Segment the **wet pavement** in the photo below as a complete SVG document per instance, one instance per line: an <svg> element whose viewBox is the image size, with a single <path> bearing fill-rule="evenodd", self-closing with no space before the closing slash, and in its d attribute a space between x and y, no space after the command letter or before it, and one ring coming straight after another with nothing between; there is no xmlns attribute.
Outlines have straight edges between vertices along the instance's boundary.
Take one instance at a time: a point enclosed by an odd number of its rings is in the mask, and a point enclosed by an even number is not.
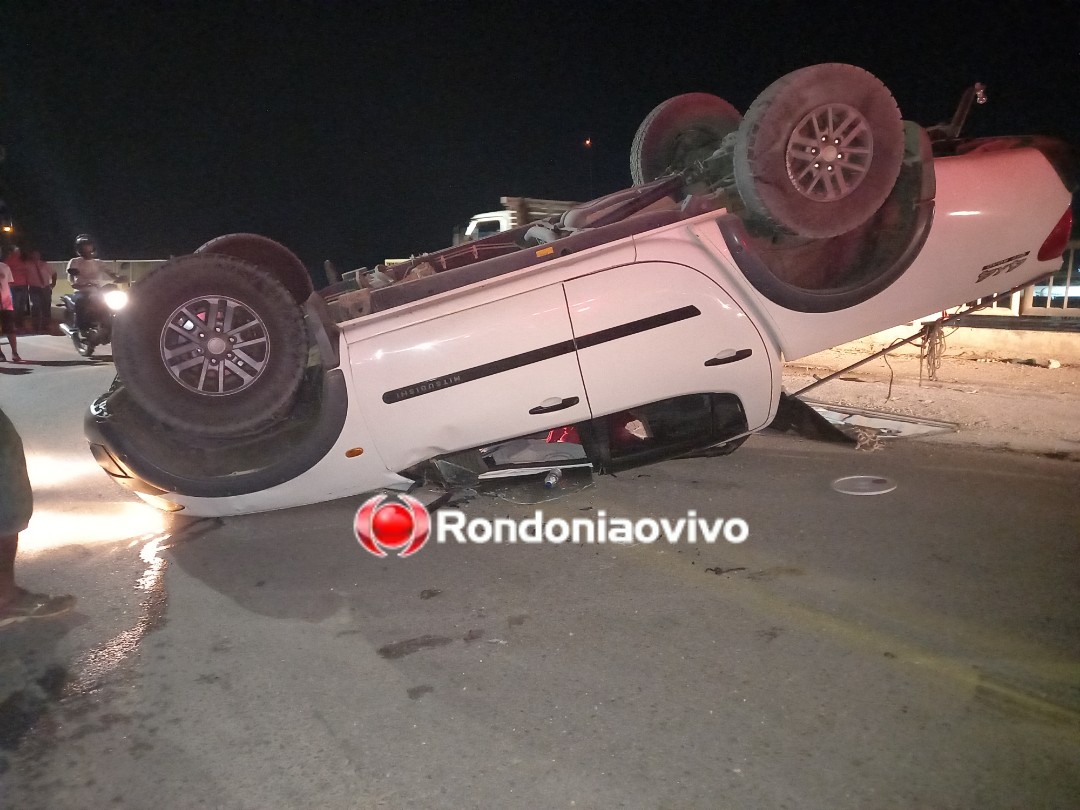
<svg viewBox="0 0 1080 810"><path fill-rule="evenodd" d="M742 545L428 546L409 560L378 560L359 550L350 530L359 499L227 520L164 522L81 462L81 407L112 378L108 366L35 367L32 374L0 381L0 403L21 429L32 457L70 463L79 474L40 492L38 508L56 543L35 526L19 571L28 587L77 593L80 605L69 618L0 630L0 805L23 808L148 807L555 807L912 808L1075 807L1080 790L1080 609L1076 604L1080 466L1072 462L908 440L869 453L770 434L753 438L731 457L674 461L606 478L541 505L551 517L700 515L745 518L751 534ZM538 508L520 499L478 496L463 507L470 516L525 517ZM880 475L898 484L889 494L857 497L836 493L830 484L844 475ZM22 351L63 359L70 347L38 338ZM92 538L72 543L81 526Z"/></svg>

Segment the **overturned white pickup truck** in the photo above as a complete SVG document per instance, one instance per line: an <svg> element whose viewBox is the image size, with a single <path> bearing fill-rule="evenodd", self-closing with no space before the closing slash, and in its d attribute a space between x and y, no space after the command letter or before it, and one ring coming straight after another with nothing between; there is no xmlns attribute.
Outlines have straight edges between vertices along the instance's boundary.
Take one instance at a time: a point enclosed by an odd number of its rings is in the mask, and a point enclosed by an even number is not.
<svg viewBox="0 0 1080 810"><path fill-rule="evenodd" d="M117 383L90 408L85 427L95 458L114 479L159 506L199 515L229 515L312 503L383 488L409 489L418 465L441 456L571 425L588 460L602 472L710 448L731 450L774 418L779 399L781 363L933 312L1013 288L1054 270L1071 229L1070 184L1058 141L1028 138L960 139L955 126L930 131L903 120L889 91L861 68L829 63L790 73L762 92L743 118L726 102L700 93L674 98L656 108L637 131L631 161L635 186L542 221L416 259L436 272L374 291L314 294L302 263L271 239L241 233L222 237L164 266L136 285L114 336ZM370 295L364 315L351 318L348 298ZM648 429L632 433L624 429L631 418Z"/></svg>

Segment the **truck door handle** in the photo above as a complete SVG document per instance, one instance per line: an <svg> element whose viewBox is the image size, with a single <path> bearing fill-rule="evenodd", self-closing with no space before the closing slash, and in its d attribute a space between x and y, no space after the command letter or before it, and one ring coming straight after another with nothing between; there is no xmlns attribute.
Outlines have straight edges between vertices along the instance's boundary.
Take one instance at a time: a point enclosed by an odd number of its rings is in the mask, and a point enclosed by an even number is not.
<svg viewBox="0 0 1080 810"><path fill-rule="evenodd" d="M572 407L580 402L579 397L575 396L561 399L555 398L546 399L541 404L530 409L529 412L532 415L544 414Z"/></svg>
<svg viewBox="0 0 1080 810"><path fill-rule="evenodd" d="M728 349L705 361L704 366L709 367L727 364L739 361L748 358L753 354L752 349L747 348L736 350Z"/></svg>

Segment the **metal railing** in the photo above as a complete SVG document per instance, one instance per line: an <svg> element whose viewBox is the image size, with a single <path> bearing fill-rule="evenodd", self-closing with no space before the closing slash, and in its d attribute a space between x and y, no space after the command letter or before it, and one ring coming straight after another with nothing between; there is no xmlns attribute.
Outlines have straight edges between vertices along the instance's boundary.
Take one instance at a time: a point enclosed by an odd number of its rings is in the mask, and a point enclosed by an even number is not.
<svg viewBox="0 0 1080 810"><path fill-rule="evenodd" d="M167 260L105 260L104 263L109 266L109 271L126 278L132 283L137 281L162 264ZM57 273L57 282L54 292L54 298L64 293L71 292L71 287L67 279L66 273L67 261L50 261L45 263Z"/></svg>
<svg viewBox="0 0 1080 810"><path fill-rule="evenodd" d="M1022 291L1019 311L1020 315L1068 317L1080 317L1080 240L1071 242L1065 251L1061 268L1054 273L1028 286Z"/></svg>

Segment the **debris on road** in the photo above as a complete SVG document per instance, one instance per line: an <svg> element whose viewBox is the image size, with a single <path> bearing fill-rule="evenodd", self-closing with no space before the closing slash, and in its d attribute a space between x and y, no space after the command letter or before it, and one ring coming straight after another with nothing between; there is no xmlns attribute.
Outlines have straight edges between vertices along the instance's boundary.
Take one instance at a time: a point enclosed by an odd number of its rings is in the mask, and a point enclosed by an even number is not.
<svg viewBox="0 0 1080 810"><path fill-rule="evenodd" d="M377 652L382 658L390 660L401 658L424 649L443 646L451 643L451 639L443 636L426 635L387 644L379 648Z"/></svg>
<svg viewBox="0 0 1080 810"><path fill-rule="evenodd" d="M744 567L722 568L718 566L714 567L705 568L705 572L713 573L720 577L722 574L748 570Z"/></svg>
<svg viewBox="0 0 1080 810"><path fill-rule="evenodd" d="M805 402L831 424L840 427L849 426L873 431L879 438L907 438L957 432L960 426L956 423L858 408L811 401ZM927 399L924 404L933 402Z"/></svg>
<svg viewBox="0 0 1080 810"><path fill-rule="evenodd" d="M832 487L837 493L852 495L873 495L884 494L894 491L898 485L890 479L878 476L855 475L840 478L833 481Z"/></svg>

